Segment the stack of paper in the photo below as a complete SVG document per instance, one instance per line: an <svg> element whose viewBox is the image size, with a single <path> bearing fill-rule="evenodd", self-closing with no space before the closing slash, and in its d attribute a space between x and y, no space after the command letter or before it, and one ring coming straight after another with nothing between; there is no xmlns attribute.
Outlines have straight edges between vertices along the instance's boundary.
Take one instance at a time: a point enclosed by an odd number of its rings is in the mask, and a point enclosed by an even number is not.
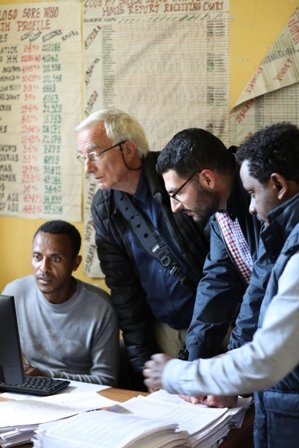
<svg viewBox="0 0 299 448"><path fill-rule="evenodd" d="M12 447L20 445L31 441L32 437L33 437L34 431L37 427L37 425L29 425L25 428L21 428L1 427L0 430L0 447L3 448Z"/></svg>
<svg viewBox="0 0 299 448"><path fill-rule="evenodd" d="M207 408L206 406L187 403L178 396L171 395L164 391L160 391L145 397L140 396L113 407L108 411L98 411L81 414L63 421L41 425L37 431L34 441L34 448L53 448L59 446L66 448L80 448L84 447L95 448L121 448L132 447L136 448L187 447L193 447L210 448L226 436L232 426L239 426L243 419L246 407L250 404L248 400L241 402L239 408L229 409Z"/></svg>
<svg viewBox="0 0 299 448"><path fill-rule="evenodd" d="M94 392L79 392L75 394L66 393L48 397L24 399L22 400L9 400L0 402L0 448L12 447L22 443L29 442L33 437L35 429L42 423L63 419L79 413L108 406L115 404L115 401L106 398Z"/></svg>
<svg viewBox="0 0 299 448"><path fill-rule="evenodd" d="M147 418L157 418L165 421L167 420L177 422L179 429L187 432L189 441L192 447L209 448L215 445L215 443L224 438L228 433L231 428L237 428L241 427L246 411L252 399L247 399L239 398L238 407L232 409L224 408L209 408L204 405L195 405L186 402L177 395L172 395L163 390L161 390L146 397L136 397L122 404L127 410L137 415Z"/></svg>
<svg viewBox="0 0 299 448"><path fill-rule="evenodd" d="M128 447L141 448L190 448L191 446L187 439L188 435L186 432L178 431L176 424L154 419L143 418L136 415L120 414L113 412L102 410L104 411L96 411L78 415L63 422L41 425L37 431L34 443L34 448L54 448L58 447L69 448L95 447L108 448L124 448Z"/></svg>

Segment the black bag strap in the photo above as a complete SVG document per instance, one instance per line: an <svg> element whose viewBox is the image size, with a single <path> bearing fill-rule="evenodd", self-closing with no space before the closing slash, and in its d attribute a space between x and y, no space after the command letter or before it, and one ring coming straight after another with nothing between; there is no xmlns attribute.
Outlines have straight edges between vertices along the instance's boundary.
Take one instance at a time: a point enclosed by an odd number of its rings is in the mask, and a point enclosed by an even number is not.
<svg viewBox="0 0 299 448"><path fill-rule="evenodd" d="M190 282L182 272L180 265L166 243L161 238L154 229L149 220L144 217L141 211L137 210L133 203L127 194L120 191L114 190L114 196L115 202L119 210L127 221L138 240L142 248L152 257L153 257L159 261L161 265L169 270L171 275L178 278L183 285L194 290L194 287L191 287Z"/></svg>

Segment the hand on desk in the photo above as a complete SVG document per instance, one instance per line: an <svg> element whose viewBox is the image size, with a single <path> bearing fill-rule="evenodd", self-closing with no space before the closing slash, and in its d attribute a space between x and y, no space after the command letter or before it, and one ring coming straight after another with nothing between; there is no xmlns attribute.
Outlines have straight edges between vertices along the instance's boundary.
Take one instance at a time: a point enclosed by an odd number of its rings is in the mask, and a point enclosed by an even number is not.
<svg viewBox="0 0 299 448"><path fill-rule="evenodd" d="M181 395L181 396L184 400L193 404L203 404L209 407L224 408L224 407L231 408L235 407L237 405L238 397L236 396L221 396L209 395L191 396Z"/></svg>
<svg viewBox="0 0 299 448"><path fill-rule="evenodd" d="M45 373L36 368L31 366L28 364L24 364L24 369L25 375L32 376L46 376Z"/></svg>

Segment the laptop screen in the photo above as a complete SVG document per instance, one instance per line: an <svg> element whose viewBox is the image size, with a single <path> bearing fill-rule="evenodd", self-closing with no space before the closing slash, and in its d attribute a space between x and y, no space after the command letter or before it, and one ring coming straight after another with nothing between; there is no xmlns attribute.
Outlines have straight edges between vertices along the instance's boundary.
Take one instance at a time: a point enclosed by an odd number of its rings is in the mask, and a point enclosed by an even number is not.
<svg viewBox="0 0 299 448"><path fill-rule="evenodd" d="M18 328L15 308L14 297L0 294L0 382L15 384L20 384L24 382L24 373Z"/></svg>

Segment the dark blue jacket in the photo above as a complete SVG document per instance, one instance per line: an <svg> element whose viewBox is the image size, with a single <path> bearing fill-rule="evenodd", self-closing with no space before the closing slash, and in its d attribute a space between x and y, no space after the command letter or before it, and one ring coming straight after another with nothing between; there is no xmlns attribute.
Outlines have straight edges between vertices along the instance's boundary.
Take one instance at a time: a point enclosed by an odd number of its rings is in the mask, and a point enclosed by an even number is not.
<svg viewBox="0 0 299 448"><path fill-rule="evenodd" d="M273 267L281 251L285 240L299 219L299 212L296 205L298 201L298 195L296 195L281 206L276 208L269 213L269 226L262 230L256 262L254 264L252 273L250 283L244 295L240 311L234 328L232 332L230 342L228 346L229 350L237 348L247 342L251 341L254 334L257 328L261 304L263 300L265 293Z"/></svg>
<svg viewBox="0 0 299 448"><path fill-rule="evenodd" d="M298 366L281 381L277 384L263 391L255 393L255 419L254 436L255 448L297 448L299 445L299 363ZM299 250L299 194L297 194L290 200L274 210L269 216L271 223L261 234L266 250L270 255L273 251L273 247L279 246L283 247L275 265L272 271L268 287L260 311L259 326L261 325L266 311L272 299L278 291L278 281L288 261L293 254Z"/></svg>
<svg viewBox="0 0 299 448"><path fill-rule="evenodd" d="M247 286L233 259L232 260L215 216L210 219L210 252L204 264L204 276L198 286L196 300L191 324L189 328L187 339L187 347L190 361L199 358L206 358L219 354L222 350L221 344L231 323L238 311ZM251 255L255 258L255 253L257 249L260 227L260 223L249 212L250 197L243 187L238 174L227 204L227 211L232 219L238 219L241 228L249 247Z"/></svg>
<svg viewBox="0 0 299 448"><path fill-rule="evenodd" d="M92 213L96 236L96 244L101 267L105 275L106 282L111 291L111 298L116 310L130 360L135 372L141 373L145 362L154 353L160 351L155 339L153 323L153 314L147 302L147 292L142 287L128 235L129 229L128 223L116 206L112 190L103 191L99 190L95 195L92 206ZM155 168L158 152L150 152L144 160L143 165L145 177L152 199L161 206L164 227L167 228L177 252L181 254L191 278L194 279L194 290L190 295L190 299L188 304L178 300L176 304L177 314L177 320L185 313L188 305L189 319L187 326L191 320L197 284L202 276L202 269L209 246L209 241L201 226L182 212L173 214L170 205L170 200L165 188L162 176L158 175ZM161 297L159 306L170 312L173 308L172 297Z"/></svg>

